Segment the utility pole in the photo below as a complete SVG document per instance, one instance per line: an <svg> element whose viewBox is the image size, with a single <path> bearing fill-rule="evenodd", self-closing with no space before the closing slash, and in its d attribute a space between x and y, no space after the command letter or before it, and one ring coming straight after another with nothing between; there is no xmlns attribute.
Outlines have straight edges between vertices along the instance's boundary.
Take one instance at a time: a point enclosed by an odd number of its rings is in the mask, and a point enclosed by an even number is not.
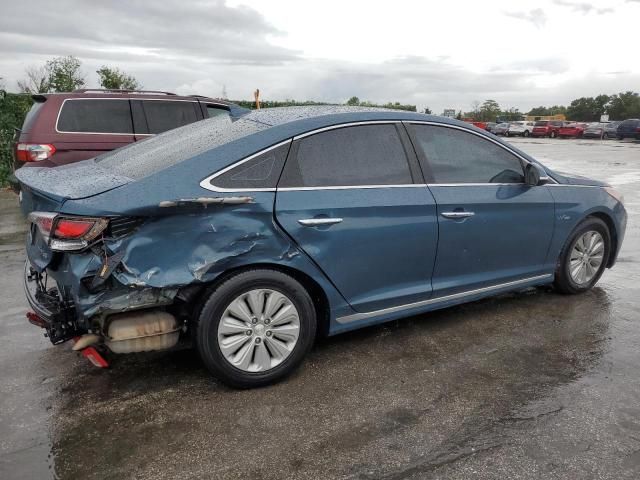
<svg viewBox="0 0 640 480"><path fill-rule="evenodd" d="M259 99L260 94L260 90L258 89L257 88L254 92L254 97L255 101L256 109L260 109L260 97Z"/></svg>

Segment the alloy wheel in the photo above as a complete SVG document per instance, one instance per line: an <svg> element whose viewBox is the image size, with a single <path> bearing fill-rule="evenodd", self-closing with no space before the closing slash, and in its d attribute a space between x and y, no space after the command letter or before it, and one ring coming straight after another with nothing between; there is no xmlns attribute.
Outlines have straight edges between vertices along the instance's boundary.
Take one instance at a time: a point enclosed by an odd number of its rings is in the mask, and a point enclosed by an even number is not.
<svg viewBox="0 0 640 480"><path fill-rule="evenodd" d="M581 235L574 243L569 260L569 271L571 278L576 284L581 286L589 283L597 274L603 262L604 250L605 244L602 236L598 231L590 230Z"/></svg>
<svg viewBox="0 0 640 480"><path fill-rule="evenodd" d="M254 289L239 295L226 308L218 325L218 345L223 356L231 365L246 372L264 372L276 367L284 361L292 352L297 344L300 332L300 318L294 303L285 295L273 289Z"/></svg>

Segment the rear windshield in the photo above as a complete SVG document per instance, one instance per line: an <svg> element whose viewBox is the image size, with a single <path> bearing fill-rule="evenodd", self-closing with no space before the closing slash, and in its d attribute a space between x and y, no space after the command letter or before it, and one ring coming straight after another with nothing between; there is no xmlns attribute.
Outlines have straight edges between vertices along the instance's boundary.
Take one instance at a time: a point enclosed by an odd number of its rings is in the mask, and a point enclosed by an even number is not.
<svg viewBox="0 0 640 480"><path fill-rule="evenodd" d="M133 127L131 113L128 99L66 99L63 104L56 126L58 132L67 133L99 133L122 134L133 134Z"/></svg>
<svg viewBox="0 0 640 480"><path fill-rule="evenodd" d="M547 121L537 121L534 126L547 126L549 122Z"/></svg>
<svg viewBox="0 0 640 480"><path fill-rule="evenodd" d="M228 116L219 116L190 124L104 154L96 158L96 162L103 168L115 174L126 176L135 180L145 177L219 146L239 139L270 127L269 125L260 123L245 119L240 119L232 123Z"/></svg>
<svg viewBox="0 0 640 480"><path fill-rule="evenodd" d="M27 114L23 123L21 131L24 132L28 132L32 126L36 118L37 118L38 112L44 104L44 102L36 100Z"/></svg>

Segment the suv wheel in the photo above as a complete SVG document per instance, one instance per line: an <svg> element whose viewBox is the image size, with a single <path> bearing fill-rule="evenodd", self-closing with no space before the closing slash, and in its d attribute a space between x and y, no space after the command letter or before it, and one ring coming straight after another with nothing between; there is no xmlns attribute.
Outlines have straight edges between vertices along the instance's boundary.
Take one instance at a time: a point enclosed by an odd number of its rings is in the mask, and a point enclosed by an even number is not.
<svg viewBox="0 0 640 480"><path fill-rule="evenodd" d="M557 137L557 133L554 131L553 130L550 134L550 138L555 138Z"/></svg>
<svg viewBox="0 0 640 480"><path fill-rule="evenodd" d="M206 367L219 379L233 387L245 388L263 386L284 378L299 366L312 345L316 329L316 317L314 305L308 293L300 283L284 273L267 269L256 269L240 273L226 280L212 292L203 307L194 330L197 349Z"/></svg>
<svg viewBox="0 0 640 480"><path fill-rule="evenodd" d="M588 218L577 227L569 238L559 257L554 284L557 290L563 293L574 294L583 292L593 287L601 276L608 262L611 246L611 239L609 229L602 220L595 218Z"/></svg>
<svg viewBox="0 0 640 480"><path fill-rule="evenodd" d="M529 137L529 135L530 135L528 130L525 130L523 134L524 137Z"/></svg>

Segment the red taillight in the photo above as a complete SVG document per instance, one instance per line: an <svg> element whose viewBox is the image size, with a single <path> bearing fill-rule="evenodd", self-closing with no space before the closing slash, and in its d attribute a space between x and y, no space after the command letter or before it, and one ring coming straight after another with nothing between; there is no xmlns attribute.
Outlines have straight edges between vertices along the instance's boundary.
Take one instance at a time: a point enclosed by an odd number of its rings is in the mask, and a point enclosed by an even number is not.
<svg viewBox="0 0 640 480"><path fill-rule="evenodd" d="M56 238L65 239L73 239L81 237L90 231L90 229L96 224L95 220L73 220L62 218L56 224L54 235Z"/></svg>
<svg viewBox="0 0 640 480"><path fill-rule="evenodd" d="M19 161L26 162L41 161L52 157L56 150L55 146L51 144L18 143L16 146L16 157Z"/></svg>
<svg viewBox="0 0 640 480"><path fill-rule="evenodd" d="M28 220L32 223L36 225L42 236L53 250L65 251L80 250L86 247L104 231L108 225L109 220L105 218L81 217L74 217L59 215L53 212L31 212L28 216Z"/></svg>

